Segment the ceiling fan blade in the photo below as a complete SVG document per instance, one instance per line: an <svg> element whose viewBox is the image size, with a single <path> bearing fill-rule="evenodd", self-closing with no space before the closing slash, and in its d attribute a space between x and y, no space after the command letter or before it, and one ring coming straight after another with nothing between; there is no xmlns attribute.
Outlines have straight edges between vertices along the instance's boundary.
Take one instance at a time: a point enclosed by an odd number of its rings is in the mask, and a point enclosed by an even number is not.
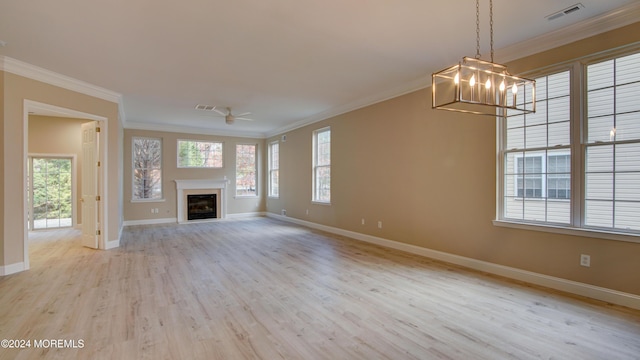
<svg viewBox="0 0 640 360"><path fill-rule="evenodd" d="M214 111L220 115L222 116L226 116L228 114L226 113L221 111L216 108L214 108L213 111Z"/></svg>
<svg viewBox="0 0 640 360"><path fill-rule="evenodd" d="M243 113L235 115L237 117L242 117L253 114L250 112L246 112L244 113Z"/></svg>
<svg viewBox="0 0 640 360"><path fill-rule="evenodd" d="M236 116L235 119L236 120L254 121L254 119L247 118L243 117L240 117Z"/></svg>

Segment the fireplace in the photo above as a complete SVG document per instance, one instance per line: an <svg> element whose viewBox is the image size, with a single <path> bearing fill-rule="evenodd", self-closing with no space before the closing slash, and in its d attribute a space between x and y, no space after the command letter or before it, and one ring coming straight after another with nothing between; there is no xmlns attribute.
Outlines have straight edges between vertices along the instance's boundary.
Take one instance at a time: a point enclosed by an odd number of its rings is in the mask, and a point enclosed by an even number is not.
<svg viewBox="0 0 640 360"><path fill-rule="evenodd" d="M190 222L209 221L214 221L218 219L222 219L226 217L227 209L227 198L226 189L229 181L226 178L221 180L207 179L199 179L175 180L177 193L177 221L181 224L185 224ZM209 214L206 217L199 214L194 218L189 215L190 209L188 197L192 195L215 195L215 201L213 205L208 207L213 208L213 215ZM198 212L203 211L200 205L192 210Z"/></svg>
<svg viewBox="0 0 640 360"><path fill-rule="evenodd" d="M195 220L216 218L216 211L217 207L216 198L216 194L194 194L192 195L187 195L187 220Z"/></svg>

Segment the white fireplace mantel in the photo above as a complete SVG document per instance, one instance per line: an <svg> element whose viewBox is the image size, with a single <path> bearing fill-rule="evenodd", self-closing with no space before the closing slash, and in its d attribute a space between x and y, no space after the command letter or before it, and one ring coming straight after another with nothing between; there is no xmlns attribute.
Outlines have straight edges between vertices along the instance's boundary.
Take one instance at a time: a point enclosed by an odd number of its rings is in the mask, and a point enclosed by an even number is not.
<svg viewBox="0 0 640 360"><path fill-rule="evenodd" d="M186 198L185 191L198 190L219 190L220 196L219 200L220 206L220 212L217 218L225 218L227 211L227 202L226 189L229 182L227 179L220 180L208 179L198 179L196 180L175 180L177 193L177 217L178 223L187 223L187 218L185 208Z"/></svg>

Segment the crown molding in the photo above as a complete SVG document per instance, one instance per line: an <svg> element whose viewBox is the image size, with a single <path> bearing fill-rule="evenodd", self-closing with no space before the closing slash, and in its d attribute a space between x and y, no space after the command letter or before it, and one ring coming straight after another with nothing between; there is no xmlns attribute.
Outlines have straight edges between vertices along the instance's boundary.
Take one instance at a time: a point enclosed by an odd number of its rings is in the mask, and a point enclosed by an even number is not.
<svg viewBox="0 0 640 360"><path fill-rule="evenodd" d="M267 132L266 137L272 137L290 131L324 120L353 111L369 106L426 88L431 86L430 77L425 75L419 78L382 92L373 95L358 99L352 102L331 109L301 120L289 125Z"/></svg>
<svg viewBox="0 0 640 360"><path fill-rule="evenodd" d="M635 2L603 14L521 42L496 50L496 58L503 63L545 51L583 39L638 22L640 18L640 2ZM357 100L304 119L287 126L276 129L267 133L267 137L275 136L352 111L413 92L432 86L430 77L426 75L422 78L416 79L387 91Z"/></svg>
<svg viewBox="0 0 640 360"><path fill-rule="evenodd" d="M231 137L254 138L262 139L266 138L266 134L259 132L237 131L224 131L213 129L198 127L181 126L164 124L141 122L136 122L128 121L124 123L124 128L127 129L151 131L158 131L176 133L197 134L204 135L227 136Z"/></svg>
<svg viewBox="0 0 640 360"><path fill-rule="evenodd" d="M545 51L577 41L609 31L638 22L640 18L640 2L634 2L611 11L536 37L496 50L496 58L500 63L504 63Z"/></svg>
<svg viewBox="0 0 640 360"><path fill-rule="evenodd" d="M56 86L115 103L120 103L122 95L107 89L79 80L42 68L5 56L0 56L1 70L21 76Z"/></svg>

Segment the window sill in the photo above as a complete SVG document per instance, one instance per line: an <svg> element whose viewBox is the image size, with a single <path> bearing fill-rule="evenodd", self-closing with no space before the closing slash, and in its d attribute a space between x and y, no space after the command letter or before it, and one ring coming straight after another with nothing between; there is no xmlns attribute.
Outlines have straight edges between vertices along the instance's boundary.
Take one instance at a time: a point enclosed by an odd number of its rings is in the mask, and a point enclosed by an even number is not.
<svg viewBox="0 0 640 360"><path fill-rule="evenodd" d="M567 226L527 223L505 220L493 220L493 224L494 226L518 229L525 230L545 232L577 236L609 240L622 241L627 242L640 243L640 234L629 233L594 229L576 228Z"/></svg>
<svg viewBox="0 0 640 360"><path fill-rule="evenodd" d="M324 205L329 206L331 205L331 202L326 202L316 201L312 201L312 204L320 205Z"/></svg>
<svg viewBox="0 0 640 360"><path fill-rule="evenodd" d="M159 199L133 199L129 201L132 203L151 203L159 202L163 202L167 201L163 198Z"/></svg>
<svg viewBox="0 0 640 360"><path fill-rule="evenodd" d="M235 194L234 199L256 199L260 197L257 195L236 195Z"/></svg>

